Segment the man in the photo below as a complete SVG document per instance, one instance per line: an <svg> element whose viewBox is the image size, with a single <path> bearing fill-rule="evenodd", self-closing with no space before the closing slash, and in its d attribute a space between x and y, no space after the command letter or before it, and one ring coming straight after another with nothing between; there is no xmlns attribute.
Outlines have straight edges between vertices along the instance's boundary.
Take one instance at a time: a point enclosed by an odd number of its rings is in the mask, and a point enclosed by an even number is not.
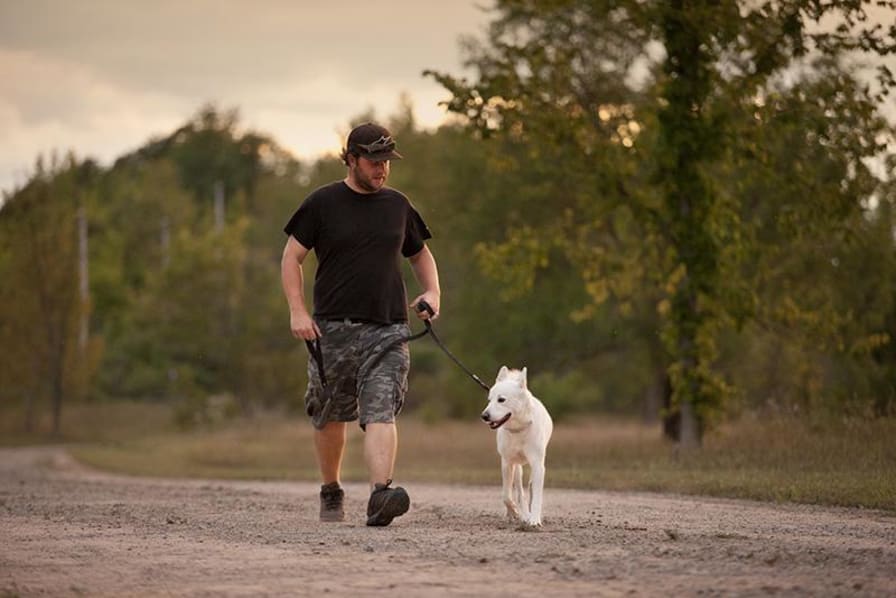
<svg viewBox="0 0 896 598"><path fill-rule="evenodd" d="M358 420L365 433L364 453L371 489L367 511L367 525L382 526L408 511L410 499L402 487L391 487L397 444L396 418L402 407L407 386L409 355L407 344L397 340L409 335L406 292L401 273L401 257L407 258L423 292L409 304L413 309L423 300L432 308L433 314L416 312L420 318L436 317L439 313L440 289L436 263L425 242L432 235L405 195L385 185L390 172L390 160L402 158L388 129L368 122L351 130L341 157L348 168L346 179L318 188L307 197L285 227L288 237L281 263L282 286L289 305L292 336L309 341L319 339L333 408L321 429L314 430L314 442L323 483L320 494L322 521L342 521L344 517L340 471L346 440L346 422ZM309 314L303 295L303 261L313 248L319 261L314 284L314 316ZM322 386L315 364L309 359L306 405L316 405L322 396Z"/></svg>

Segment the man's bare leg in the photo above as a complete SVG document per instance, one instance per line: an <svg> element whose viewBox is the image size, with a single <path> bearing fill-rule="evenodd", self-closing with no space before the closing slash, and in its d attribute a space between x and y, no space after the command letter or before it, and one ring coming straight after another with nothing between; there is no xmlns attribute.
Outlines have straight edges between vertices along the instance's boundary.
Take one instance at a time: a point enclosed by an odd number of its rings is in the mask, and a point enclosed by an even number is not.
<svg viewBox="0 0 896 598"><path fill-rule="evenodd" d="M345 422L330 422L321 430L315 430L314 435L315 448L323 483L327 484L340 481L341 466L346 442L346 434L347 426Z"/></svg>
<svg viewBox="0 0 896 598"><path fill-rule="evenodd" d="M366 425L366 430L364 440L364 450L371 488L373 490L375 483L383 484L392 479L398 443L397 428L394 423L371 423Z"/></svg>
<svg viewBox="0 0 896 598"><path fill-rule="evenodd" d="M367 516L367 526L388 526L394 518L407 512L410 506L410 499L406 491L400 486L392 488L390 484L392 479L397 448L397 426L393 423L367 424L364 444L366 461L371 487L371 495L368 501Z"/></svg>

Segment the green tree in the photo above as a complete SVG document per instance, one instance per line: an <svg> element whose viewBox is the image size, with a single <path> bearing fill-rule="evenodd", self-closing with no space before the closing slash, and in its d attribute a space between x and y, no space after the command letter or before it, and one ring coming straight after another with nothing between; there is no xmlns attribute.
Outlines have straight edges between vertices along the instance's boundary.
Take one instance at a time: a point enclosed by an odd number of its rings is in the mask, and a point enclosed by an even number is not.
<svg viewBox="0 0 896 598"><path fill-rule="evenodd" d="M78 234L76 215L98 169L90 162L80 162L71 155L60 162L54 158L48 167L39 159L34 173L25 185L5 201L0 212L0 264L5 282L0 297L0 306L4 315L0 341L8 356L0 372L0 385L8 394L18 394L25 402L25 430L35 429L37 403L42 399L48 400L51 406L53 435L60 433L63 409L66 399L78 394L85 381L80 375L87 357L78 343L81 314L90 307L82 303L79 291Z"/></svg>
<svg viewBox="0 0 896 598"><path fill-rule="evenodd" d="M720 194L721 181L712 178L713 167L739 142L731 125L732 111L743 104L759 101L772 83L788 74L800 80L799 68L818 55L839 66L844 54L858 50L884 55L894 48L894 31L866 24L869 2L793 2L741 5L735 2L590 2L570 0L549 2L499 1L486 45L470 45L468 66L477 69L478 79L472 82L442 74L434 75L452 94L447 107L466 117L478 133L522 144L530 154L531 172L543 173L542 186L563 180L562 191L526 217L540 224L497 244L491 254L505 257L501 270L520 271L544 264L545 248L566 232L583 278L597 303L609 297L608 288L618 289L624 301L640 286L614 284L612 262L594 258L611 254L636 254L649 243L657 246L639 253L656 256L646 267L643 282L655 281L657 303L673 391L673 406L684 416L679 438L687 446L699 445L703 430L730 392L716 368L719 335L725 326L740 325L754 315L753 281L730 276L743 270L742 260L750 253L739 214ZM880 68L878 93L852 85L848 93L852 105L867 113L894 83L888 70ZM630 82L641 65L652 62L651 42L661 48L647 99L639 99ZM636 232L629 237L599 234L628 210ZM853 165L880 149L876 144L848 148ZM842 90L830 89L826 95L808 100L826 109L837 104ZM831 213L804 211L804 225L815 230ZM571 234L567 223L587 221L585 234ZM843 23L827 32L821 22ZM878 5L892 12L896 3L885 2ZM852 207L863 198L851 193Z"/></svg>
<svg viewBox="0 0 896 598"><path fill-rule="evenodd" d="M739 266L727 276L749 284L753 307L747 342L729 342L722 368L754 397L753 406L769 405L802 413L826 409L856 413L884 412L893 388L872 354L893 342L885 320L893 308L893 224L890 207L892 181L881 180L867 167L893 137L892 127L864 101L864 90L833 64L818 64L815 74L794 85L770 87L760 100L745 101L729 126L739 141L729 145L729 153L711 176L719 182L720 202L738 212L739 232L746 240L737 244L745 254L737 260L724 259ZM820 105L805 98L836 97Z"/></svg>
<svg viewBox="0 0 896 598"><path fill-rule="evenodd" d="M207 202L213 200L217 187L226 198L233 198L239 192L243 192L251 205L258 179L264 169L264 160L267 155L279 153L272 141L267 137L251 131L241 131L239 125L239 112L235 109L221 111L213 105L209 104L202 107L192 119L169 135L149 143L133 153L118 159L117 165L157 159L163 157L171 159L176 165L182 186L192 192L198 201Z"/></svg>
<svg viewBox="0 0 896 598"><path fill-rule="evenodd" d="M146 322L141 327L133 324L134 313L140 310L153 290L152 286L171 263L181 259L177 242L179 236L211 227L207 220L203 223L198 215L199 211L190 194L180 186L175 165L169 160L160 158L152 161L120 163L104 175L94 202L90 206L91 287L94 309L92 323L94 335L102 340L103 351L96 391L103 396L159 396L164 386L150 380L165 379L166 371L143 351L135 349L156 333L157 327Z"/></svg>

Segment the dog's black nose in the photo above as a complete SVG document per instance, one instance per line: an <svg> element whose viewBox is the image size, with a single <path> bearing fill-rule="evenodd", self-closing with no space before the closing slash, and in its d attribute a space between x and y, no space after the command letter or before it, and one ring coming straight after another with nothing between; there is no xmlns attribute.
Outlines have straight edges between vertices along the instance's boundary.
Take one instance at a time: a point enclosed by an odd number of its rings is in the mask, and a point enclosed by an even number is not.
<svg viewBox="0 0 896 598"><path fill-rule="evenodd" d="M486 422L490 421L490 418L488 414L487 413L483 413L481 416L481 419Z"/></svg>

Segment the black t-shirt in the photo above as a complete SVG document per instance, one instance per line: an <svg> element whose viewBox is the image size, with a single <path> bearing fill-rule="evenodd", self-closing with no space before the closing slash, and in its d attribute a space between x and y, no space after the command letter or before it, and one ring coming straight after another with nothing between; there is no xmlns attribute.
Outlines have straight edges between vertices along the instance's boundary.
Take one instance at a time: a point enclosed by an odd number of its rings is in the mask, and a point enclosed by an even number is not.
<svg viewBox="0 0 896 598"><path fill-rule="evenodd" d="M411 257L423 249L425 240L431 237L429 230L406 196L397 190L386 187L374 193L364 194L355 192L342 180L317 189L308 196L283 229L305 247L316 252L318 263L314 287L314 317L322 319L353 319L385 324L407 321L407 297L401 270L401 257Z"/></svg>

